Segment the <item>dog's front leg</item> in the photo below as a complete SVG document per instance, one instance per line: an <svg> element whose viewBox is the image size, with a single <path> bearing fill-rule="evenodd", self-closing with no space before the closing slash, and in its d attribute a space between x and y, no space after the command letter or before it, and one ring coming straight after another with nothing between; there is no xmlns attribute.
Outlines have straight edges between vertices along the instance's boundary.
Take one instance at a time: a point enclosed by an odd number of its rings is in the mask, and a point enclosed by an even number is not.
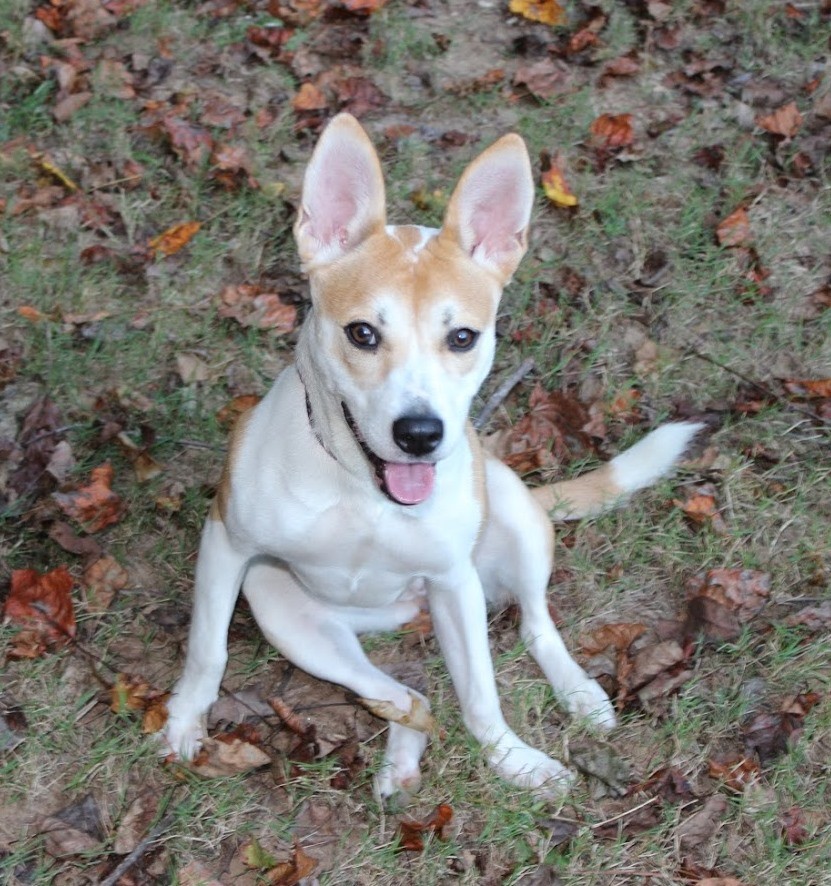
<svg viewBox="0 0 831 886"><path fill-rule="evenodd" d="M465 725L483 747L488 763L506 780L519 786L533 789L546 797L557 797L568 787L572 776L562 764L526 744L510 729L501 712L488 640L485 599L477 573L472 565L450 581L431 582L429 593L433 625L458 696Z"/></svg>
<svg viewBox="0 0 831 886"><path fill-rule="evenodd" d="M221 520L209 518L203 530L197 564L193 608L184 670L174 689L168 705L169 716L163 735L170 750L185 760L193 757L206 733L206 715L209 707L216 700L227 661L227 633L249 556L235 549Z"/></svg>

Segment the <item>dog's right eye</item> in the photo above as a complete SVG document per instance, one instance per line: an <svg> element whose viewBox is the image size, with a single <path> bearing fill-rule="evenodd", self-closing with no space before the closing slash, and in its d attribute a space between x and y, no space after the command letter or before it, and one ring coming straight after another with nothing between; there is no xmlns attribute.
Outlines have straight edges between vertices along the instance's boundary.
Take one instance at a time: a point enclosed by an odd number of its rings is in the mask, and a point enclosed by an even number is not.
<svg viewBox="0 0 831 886"><path fill-rule="evenodd" d="M380 337L376 329L371 325L365 322L356 322L348 324L345 328L345 333L352 344L361 349L368 350L375 350L378 346L380 342Z"/></svg>

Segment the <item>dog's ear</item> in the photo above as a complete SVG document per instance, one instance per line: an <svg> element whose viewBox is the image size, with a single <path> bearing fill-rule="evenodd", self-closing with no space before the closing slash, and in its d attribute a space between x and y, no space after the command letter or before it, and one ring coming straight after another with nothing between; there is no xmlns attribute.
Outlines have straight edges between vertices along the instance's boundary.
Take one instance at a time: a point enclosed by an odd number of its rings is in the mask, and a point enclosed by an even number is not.
<svg viewBox="0 0 831 886"><path fill-rule="evenodd" d="M383 177L378 157L367 135L355 118L343 112L333 118L320 138L305 173L301 203L294 231L301 259L305 266L324 264L343 255L385 224L385 195Z"/></svg>
<svg viewBox="0 0 831 886"><path fill-rule="evenodd" d="M527 249L527 234L534 197L534 185L529 157L523 140L517 134L509 134L500 139L477 158L467 167L453 193L446 212L442 235L452 237L463 250L478 263L496 274L503 285L509 280Z"/></svg>

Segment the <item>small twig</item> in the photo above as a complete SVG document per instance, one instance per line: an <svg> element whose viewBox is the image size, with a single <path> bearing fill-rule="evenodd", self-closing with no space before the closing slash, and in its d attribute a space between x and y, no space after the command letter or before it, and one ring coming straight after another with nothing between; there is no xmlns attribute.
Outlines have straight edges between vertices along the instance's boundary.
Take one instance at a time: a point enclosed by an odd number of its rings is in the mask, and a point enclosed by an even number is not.
<svg viewBox="0 0 831 886"><path fill-rule="evenodd" d="M591 829L597 829L608 825L618 820L634 813L647 806L657 802L659 798L657 796L653 796L642 803L636 806L626 810L608 819L591 825Z"/></svg>
<svg viewBox="0 0 831 886"><path fill-rule="evenodd" d="M168 813L155 827L150 830L146 836L120 863L105 879L100 882L100 886L114 886L125 873L138 862L141 858L172 824L175 818L175 813Z"/></svg>
<svg viewBox="0 0 831 886"><path fill-rule="evenodd" d="M535 366L535 360L529 357L524 360L517 369L500 384L490 397L478 415L473 421L474 428L480 430L487 422L513 389Z"/></svg>
<svg viewBox="0 0 831 886"><path fill-rule="evenodd" d="M786 408L804 415L816 422L827 425L831 425L831 420L825 418L812 410L802 407L778 393L768 386L758 381L702 352L691 349L687 349L683 352L687 355L708 363L740 379L773 400L779 403Z"/></svg>
<svg viewBox="0 0 831 886"><path fill-rule="evenodd" d="M134 174L89 187L88 190L92 192L115 186L123 183L141 180L141 174Z"/></svg>
<svg viewBox="0 0 831 886"><path fill-rule="evenodd" d="M219 452L223 453L227 452L227 447L207 443L203 441L190 439L181 439L176 442L181 446L187 448L199 449Z"/></svg>

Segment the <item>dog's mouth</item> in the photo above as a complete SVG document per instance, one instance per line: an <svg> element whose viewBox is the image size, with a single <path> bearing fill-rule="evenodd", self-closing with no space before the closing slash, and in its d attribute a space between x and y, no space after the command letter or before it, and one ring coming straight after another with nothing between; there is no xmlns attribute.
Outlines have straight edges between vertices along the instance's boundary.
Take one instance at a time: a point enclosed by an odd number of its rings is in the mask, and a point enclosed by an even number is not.
<svg viewBox="0 0 831 886"><path fill-rule="evenodd" d="M343 412L348 425L366 458L373 467L376 480L382 492L393 501L402 505L416 505L426 500L431 494L434 487L436 468L435 463L419 462L391 462L383 460L367 446L346 404L342 403Z"/></svg>

